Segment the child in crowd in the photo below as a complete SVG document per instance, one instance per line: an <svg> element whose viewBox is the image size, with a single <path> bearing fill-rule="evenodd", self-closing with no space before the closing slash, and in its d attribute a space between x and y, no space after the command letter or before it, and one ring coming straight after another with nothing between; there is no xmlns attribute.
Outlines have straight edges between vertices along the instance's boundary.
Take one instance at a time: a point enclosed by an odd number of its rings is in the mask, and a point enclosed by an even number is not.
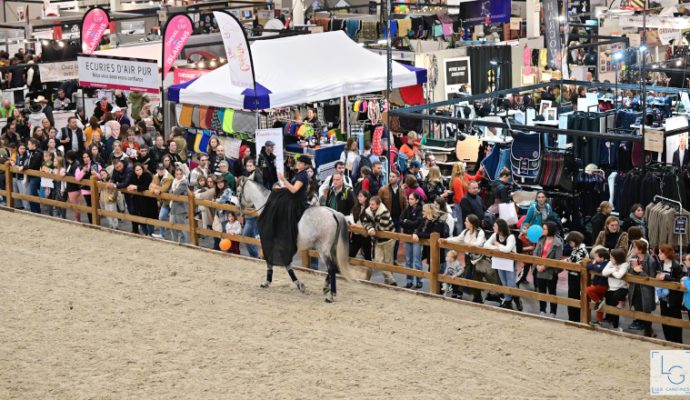
<svg viewBox="0 0 690 400"><path fill-rule="evenodd" d="M119 192L115 189L106 187L101 189L99 199L101 203L101 207L106 210L112 212L117 212L117 199ZM111 168L105 168L101 170L101 181L105 183L109 183L111 178ZM106 226L112 229L116 229L119 227L119 223L118 219L110 217L106 217Z"/></svg>
<svg viewBox="0 0 690 400"><path fill-rule="evenodd" d="M236 216L233 212L227 212L227 218L224 229L226 233L236 235L241 235L242 227ZM235 254L240 254L239 247L239 242L233 241L232 242L230 251Z"/></svg>
<svg viewBox="0 0 690 400"><path fill-rule="evenodd" d="M52 198L58 201L64 202L67 198L66 187L66 182L62 181L54 181L52 193ZM53 171L52 173L61 176L65 176L66 172L64 156L56 156L54 160ZM66 208L56 207L56 217L66 218Z"/></svg>
<svg viewBox="0 0 690 400"><path fill-rule="evenodd" d="M464 273L464 268L460 264L458 260L458 253L454 250L449 250L446 255L446 269L444 275L451 277L459 277ZM445 296L450 296L454 298L462 298L462 292L458 290L455 294L453 290L453 285L447 283L443 283L443 292Z"/></svg>
<svg viewBox="0 0 690 400"><path fill-rule="evenodd" d="M592 279L592 285L587 286L585 290L587 294L595 303L594 308L596 311L596 322L600 324L603 319L603 312L600 311L604 304L604 300L606 293L608 290L608 279L603 276L595 275ZM601 274L608 263L609 253L607 249L602 247L599 247L593 251L593 258L594 262L589 264L586 269L589 271L594 271Z"/></svg>
<svg viewBox="0 0 690 400"><path fill-rule="evenodd" d="M626 252L621 249L617 248L610 252L611 259L601 273L608 278L608 284L609 288L605 296L606 304L613 306L626 299L628 291L628 283L621 279L628 271L629 265L626 261ZM619 315L607 314L607 319L615 330L619 328Z"/></svg>
<svg viewBox="0 0 690 400"><path fill-rule="evenodd" d="M40 182L40 187L43 193L43 197L47 199L53 199L52 195L53 195L52 191L54 186L54 182L52 179L41 177ZM53 173L54 167L55 153L45 152L43 154L43 162L41 168L41 172ZM53 215L54 213L55 207L49 205L45 208L47 208L47 215Z"/></svg>

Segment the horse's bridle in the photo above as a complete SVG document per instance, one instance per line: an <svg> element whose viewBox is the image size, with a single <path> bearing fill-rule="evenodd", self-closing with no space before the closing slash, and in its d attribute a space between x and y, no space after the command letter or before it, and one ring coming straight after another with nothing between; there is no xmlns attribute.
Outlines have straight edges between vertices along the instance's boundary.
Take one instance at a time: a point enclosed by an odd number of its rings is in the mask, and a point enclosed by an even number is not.
<svg viewBox="0 0 690 400"><path fill-rule="evenodd" d="M251 179L247 177L240 177L239 179L238 177L239 184L237 188L240 212L242 212L244 208L243 205L243 200L244 188L246 185L246 183ZM253 209L254 210L258 213L266 206L265 205L258 209L252 208L249 210Z"/></svg>

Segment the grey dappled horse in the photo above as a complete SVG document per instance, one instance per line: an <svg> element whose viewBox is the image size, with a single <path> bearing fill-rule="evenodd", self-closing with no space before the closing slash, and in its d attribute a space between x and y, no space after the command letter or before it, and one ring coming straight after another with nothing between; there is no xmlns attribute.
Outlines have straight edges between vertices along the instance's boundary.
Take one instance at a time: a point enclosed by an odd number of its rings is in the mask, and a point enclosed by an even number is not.
<svg viewBox="0 0 690 400"><path fill-rule="evenodd" d="M350 280L349 261L349 236L347 222L342 214L330 208L321 206L317 206L306 209L298 223L298 250L316 249L319 253L319 261L326 266L327 274L323 288L323 292L326 296L325 302L332 303L336 294L336 272L340 271L346 279ZM239 200L241 209L254 208L260 215L271 192L251 178L239 177L237 181L237 196ZM267 280L261 286L266 288L271 284L273 265L267 264ZM304 293L304 286L301 282L297 281L291 266L287 265L286 267L291 277L297 284L299 289Z"/></svg>

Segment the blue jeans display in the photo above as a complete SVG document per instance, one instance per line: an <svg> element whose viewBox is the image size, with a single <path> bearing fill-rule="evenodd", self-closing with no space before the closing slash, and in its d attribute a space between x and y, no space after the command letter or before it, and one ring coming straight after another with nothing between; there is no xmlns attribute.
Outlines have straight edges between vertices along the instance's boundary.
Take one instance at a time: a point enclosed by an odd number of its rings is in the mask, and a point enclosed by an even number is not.
<svg viewBox="0 0 690 400"><path fill-rule="evenodd" d="M165 221L165 222L169 221L170 209L169 205L162 205L160 208L159 215L158 217L159 221ZM165 233L166 231L164 227L159 227L159 233L163 238L165 237Z"/></svg>
<svg viewBox="0 0 690 400"><path fill-rule="evenodd" d="M259 234L258 229L257 218L244 218L244 226L242 232L242 236L254 238ZM257 246L254 245L246 244L247 250L250 256L255 258L259 258L259 252Z"/></svg>
<svg viewBox="0 0 690 400"><path fill-rule="evenodd" d="M422 245L418 243L409 243L404 243L405 259L405 266L409 268L413 268L421 271L423 270L422 263ZM407 280L408 283L413 283L415 277L408 275ZM422 278L417 277L415 282L422 283Z"/></svg>
<svg viewBox="0 0 690 400"><path fill-rule="evenodd" d="M39 197L40 181L41 177L29 176L28 179L28 195ZM36 202L29 202L31 212L41 214L40 203Z"/></svg>
<svg viewBox="0 0 690 400"><path fill-rule="evenodd" d="M499 278L500 278L502 285L508 287L512 288L516 288L516 276L515 263L513 263L513 271L497 270ZM504 299L506 302L512 300L512 296L509 294L504 294Z"/></svg>

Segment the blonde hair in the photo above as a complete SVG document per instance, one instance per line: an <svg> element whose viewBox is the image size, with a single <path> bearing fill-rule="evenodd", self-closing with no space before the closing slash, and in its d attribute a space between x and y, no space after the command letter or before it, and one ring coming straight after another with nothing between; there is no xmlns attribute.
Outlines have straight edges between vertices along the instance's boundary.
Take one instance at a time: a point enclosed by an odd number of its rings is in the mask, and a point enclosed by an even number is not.
<svg viewBox="0 0 690 400"><path fill-rule="evenodd" d="M440 169L438 166L434 166L430 168L429 169L427 177L427 178L429 182L440 182L442 181L442 177Z"/></svg>
<svg viewBox="0 0 690 400"><path fill-rule="evenodd" d="M440 210L438 206L434 203L428 203L423 206L423 210L428 210L432 213L432 218L434 219L438 218L440 214Z"/></svg>
<svg viewBox="0 0 690 400"><path fill-rule="evenodd" d="M408 145L410 145L410 146L415 143L410 144L409 141L410 140L414 141L415 140L417 139L417 133L414 131L409 131L407 134L408 141Z"/></svg>
<svg viewBox="0 0 690 400"><path fill-rule="evenodd" d="M65 164L64 157L60 156L56 156L54 159L54 168L64 168L65 166Z"/></svg>
<svg viewBox="0 0 690 400"><path fill-rule="evenodd" d="M606 201L602 201L597 209L597 212L602 213L604 209L613 209L613 205L610 202Z"/></svg>
<svg viewBox="0 0 690 400"><path fill-rule="evenodd" d="M451 178L460 177L464 177L465 169L464 171L464 166L462 162L456 162L455 164L454 162L452 169Z"/></svg>
<svg viewBox="0 0 690 400"><path fill-rule="evenodd" d="M454 250L450 250L445 254L450 257L454 260L457 260L458 257L458 253Z"/></svg>

